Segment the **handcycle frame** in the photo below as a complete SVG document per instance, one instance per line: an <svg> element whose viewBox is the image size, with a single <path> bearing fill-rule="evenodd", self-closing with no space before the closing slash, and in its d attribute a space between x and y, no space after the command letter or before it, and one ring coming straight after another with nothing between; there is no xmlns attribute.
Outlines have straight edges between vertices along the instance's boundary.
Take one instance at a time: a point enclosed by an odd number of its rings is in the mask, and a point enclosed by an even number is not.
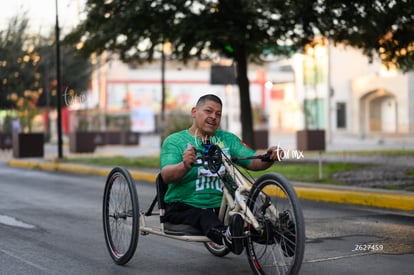
<svg viewBox="0 0 414 275"><path fill-rule="evenodd" d="M240 213L245 222L244 244L252 271L256 274L265 274L277 272L277 274L298 274L304 256L305 230L302 211L296 193L291 185L282 175L275 173L267 173L256 179L243 175L236 165L236 160L257 159L269 162L269 153L242 158L230 158L216 145L207 144L204 151L199 151L197 166L203 166L211 172L219 176L223 194L221 206L217 217L227 225L232 214ZM133 256L137 246L139 235L155 235L183 241L202 242L213 256L223 257L231 251L223 245L216 244L193 227L184 225L173 225L165 221L165 207L164 198L167 188L159 173L156 180L156 195L147 211L141 211L139 207L137 190L130 174L124 167L114 167L108 176L104 190L103 207L103 222L106 244L112 258L119 265L126 264ZM148 220L150 216L158 216L159 220L156 226L151 226ZM159 212L153 210L157 203ZM277 206L282 206L281 211Z"/></svg>
<svg viewBox="0 0 414 275"><path fill-rule="evenodd" d="M231 177L234 178L234 183L237 183L237 188L234 192L234 199L227 187L222 180L220 181L223 189L223 197L218 216L220 220L227 224L229 220L229 217L235 213L241 214L245 221L253 226L258 231L260 230L260 226L253 214L247 206L246 199L251 189L251 187L245 178L238 169L235 169L233 161L220 151L219 150L220 156L211 156L207 150L207 158L221 158L221 162L224 166L225 171L232 173ZM166 230L165 225L162 218L165 213L165 206L163 202L163 196L165 192L165 186L160 175L158 175L156 180L157 190L157 195L150 207L146 212L140 212L140 220L141 224L140 229L141 235L152 234L184 241L203 242L211 242L211 240L200 232L200 235L195 234L190 226L181 225L177 226L182 228L185 230ZM146 226L146 217L153 215L159 215L161 220L160 227ZM201 156L199 159L203 162L197 165L203 165L208 167L206 157ZM158 202L159 208L159 212L154 214L153 209L156 201ZM250 159L255 158L263 158L266 156L263 155L259 156L249 157ZM190 231L190 234L186 234L186 229ZM173 227L175 225L169 225Z"/></svg>

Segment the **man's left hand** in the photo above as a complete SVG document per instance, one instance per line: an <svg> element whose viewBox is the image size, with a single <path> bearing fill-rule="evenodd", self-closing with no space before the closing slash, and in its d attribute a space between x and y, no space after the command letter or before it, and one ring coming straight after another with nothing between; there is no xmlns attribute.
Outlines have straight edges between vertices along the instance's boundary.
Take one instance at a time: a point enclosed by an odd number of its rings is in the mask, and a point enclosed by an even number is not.
<svg viewBox="0 0 414 275"><path fill-rule="evenodd" d="M284 153L283 149L282 149L278 146L273 146L267 149L267 153L269 153L269 156L270 160L275 161L281 161L284 157L285 154Z"/></svg>

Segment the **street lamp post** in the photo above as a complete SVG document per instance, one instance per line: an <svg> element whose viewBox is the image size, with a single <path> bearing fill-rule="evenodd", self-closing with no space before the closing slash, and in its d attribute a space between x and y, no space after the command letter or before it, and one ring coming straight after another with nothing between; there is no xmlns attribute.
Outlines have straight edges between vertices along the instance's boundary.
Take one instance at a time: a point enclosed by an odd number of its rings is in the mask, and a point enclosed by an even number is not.
<svg viewBox="0 0 414 275"><path fill-rule="evenodd" d="M56 12L56 23L55 27L56 41L56 68L57 88L56 86L57 92L57 128L58 134L58 158L61 159L63 158L62 145L62 128L61 101L61 90L60 69L60 37L59 33L58 8L58 0L55 0Z"/></svg>
<svg viewBox="0 0 414 275"><path fill-rule="evenodd" d="M165 75L165 71L166 55L164 49L164 42L162 46L161 57L161 88L162 92L161 97L161 117L162 127L164 127L165 119L165 100L166 94Z"/></svg>
<svg viewBox="0 0 414 275"><path fill-rule="evenodd" d="M162 135L161 136L161 145L165 137L164 136L164 130L166 122L165 120L166 104L166 82L165 78L166 64L166 57L171 54L172 48L171 50L172 45L169 41L165 41L162 43L161 56L161 109L160 126Z"/></svg>

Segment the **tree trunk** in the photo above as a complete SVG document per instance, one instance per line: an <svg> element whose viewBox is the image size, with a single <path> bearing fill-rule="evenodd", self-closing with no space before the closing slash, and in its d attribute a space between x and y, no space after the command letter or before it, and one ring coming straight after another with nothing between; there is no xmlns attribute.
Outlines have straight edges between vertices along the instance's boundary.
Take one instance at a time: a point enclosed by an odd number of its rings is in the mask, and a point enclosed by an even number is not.
<svg viewBox="0 0 414 275"><path fill-rule="evenodd" d="M240 104L240 116L242 128L242 138L244 142L253 148L255 148L253 126L253 121L252 116L250 96L249 87L249 82L247 72L248 68L247 61L247 55L244 47L239 47L240 51L236 54L234 58L236 62L236 69L237 73L236 80L239 88Z"/></svg>

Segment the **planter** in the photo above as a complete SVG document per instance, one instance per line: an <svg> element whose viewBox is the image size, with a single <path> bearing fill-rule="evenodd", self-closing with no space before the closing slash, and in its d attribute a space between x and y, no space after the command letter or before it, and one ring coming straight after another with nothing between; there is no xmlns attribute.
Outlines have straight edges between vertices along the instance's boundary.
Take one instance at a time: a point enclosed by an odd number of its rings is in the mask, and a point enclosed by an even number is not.
<svg viewBox="0 0 414 275"><path fill-rule="evenodd" d="M127 131L128 132L121 132L121 144L124 145L138 145L139 143L139 133Z"/></svg>
<svg viewBox="0 0 414 275"><path fill-rule="evenodd" d="M96 134L95 135L94 140L96 146L101 146L106 145L106 132L100 131L96 131L92 133Z"/></svg>
<svg viewBox="0 0 414 275"><path fill-rule="evenodd" d="M121 144L121 132L119 131L107 131L105 132L106 136L106 144L111 145L117 145Z"/></svg>
<svg viewBox="0 0 414 275"><path fill-rule="evenodd" d="M0 149L5 150L13 149L12 148L12 134L10 133L0 133Z"/></svg>
<svg viewBox="0 0 414 275"><path fill-rule="evenodd" d="M34 157L44 157L44 133L13 133L13 146L12 144L13 151L13 157L17 158Z"/></svg>
<svg viewBox="0 0 414 275"><path fill-rule="evenodd" d="M70 133L69 146L70 152L75 153L90 153L95 151L96 146L95 141L96 133L94 132L87 132L75 131L77 132L72 132Z"/></svg>
<svg viewBox="0 0 414 275"><path fill-rule="evenodd" d="M315 150L325 150L325 130L302 130L297 132L296 141L297 139L297 149L300 150L306 151Z"/></svg>

